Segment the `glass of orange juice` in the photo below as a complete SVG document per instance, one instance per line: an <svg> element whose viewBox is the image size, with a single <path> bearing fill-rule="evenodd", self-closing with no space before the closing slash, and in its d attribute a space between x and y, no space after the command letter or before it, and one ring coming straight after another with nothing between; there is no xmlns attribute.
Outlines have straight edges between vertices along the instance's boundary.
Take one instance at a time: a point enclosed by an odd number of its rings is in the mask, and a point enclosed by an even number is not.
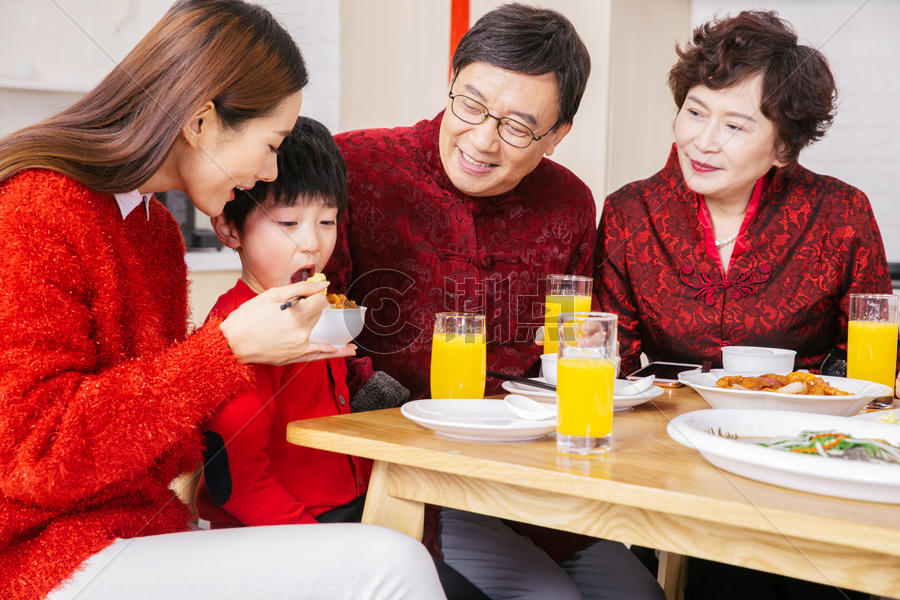
<svg viewBox="0 0 900 600"><path fill-rule="evenodd" d="M557 450L563 454L586 455L607 453L611 439L613 415L613 390L615 375L614 363L616 354L617 318L615 314L595 312L560 313L558 320L559 355L557 369L558 420L557 425Z"/></svg>
<svg viewBox="0 0 900 600"><path fill-rule="evenodd" d="M573 275L552 274L547 276L545 283L546 287L544 337L544 353L558 353L557 328L557 318L561 313L570 312L587 312L591 310L592 278L588 277Z"/></svg>
<svg viewBox="0 0 900 600"><path fill-rule="evenodd" d="M459 398L483 398L485 389L486 361L485 316L471 313L436 313L432 345L430 381L432 398L440 399Z"/></svg>
<svg viewBox="0 0 900 600"><path fill-rule="evenodd" d="M847 364L847 377L872 381L894 387L896 370L898 335L898 313L900 313L900 297L892 294L851 294L849 310ZM893 397L875 399L866 408L891 408L893 401Z"/></svg>

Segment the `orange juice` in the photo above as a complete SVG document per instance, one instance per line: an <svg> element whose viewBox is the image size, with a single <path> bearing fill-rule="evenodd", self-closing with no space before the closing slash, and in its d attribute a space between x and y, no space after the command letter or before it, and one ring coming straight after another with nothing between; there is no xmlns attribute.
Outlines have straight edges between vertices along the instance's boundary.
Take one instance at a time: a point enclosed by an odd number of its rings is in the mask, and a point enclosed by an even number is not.
<svg viewBox="0 0 900 600"><path fill-rule="evenodd" d="M544 353L558 353L558 324L557 319L559 314L565 312L589 312L591 308L591 296L575 296L547 295L545 303Z"/></svg>
<svg viewBox="0 0 900 600"><path fill-rule="evenodd" d="M562 357L558 359L557 387L558 403L558 418L557 431L558 435L600 438L610 435L612 428L613 406L613 390L615 371L612 361L600 358Z"/></svg>
<svg viewBox="0 0 900 600"><path fill-rule="evenodd" d="M484 334L470 334L438 333L433 335L430 380L432 398L482 398L484 394L486 370L486 347Z"/></svg>
<svg viewBox="0 0 900 600"><path fill-rule="evenodd" d="M898 336L898 323L886 321L868 321L850 320L848 327L848 358L847 377L866 380L884 384L893 387L895 382L895 376Z"/></svg>

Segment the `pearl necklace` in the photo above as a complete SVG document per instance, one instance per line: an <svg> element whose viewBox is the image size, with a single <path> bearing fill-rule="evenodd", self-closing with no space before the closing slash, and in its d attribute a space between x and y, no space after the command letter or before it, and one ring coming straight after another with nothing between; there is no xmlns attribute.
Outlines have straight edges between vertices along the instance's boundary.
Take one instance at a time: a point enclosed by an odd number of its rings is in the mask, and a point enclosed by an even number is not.
<svg viewBox="0 0 900 600"><path fill-rule="evenodd" d="M720 249L734 242L738 236L739 231L734 233L734 234L724 239L720 240L714 240L715 248Z"/></svg>

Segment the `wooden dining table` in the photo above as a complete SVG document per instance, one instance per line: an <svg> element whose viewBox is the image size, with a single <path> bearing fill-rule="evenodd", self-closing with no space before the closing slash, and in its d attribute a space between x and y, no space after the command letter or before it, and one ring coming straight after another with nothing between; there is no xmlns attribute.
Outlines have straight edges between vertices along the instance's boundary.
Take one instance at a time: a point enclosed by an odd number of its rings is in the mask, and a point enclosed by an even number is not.
<svg viewBox="0 0 900 600"><path fill-rule="evenodd" d="M538 440L514 442L476 442L444 437L405 418L399 408L290 422L286 432L290 443L365 457L375 460L362 522L383 525L421 539L425 503L450 507L661 550L659 580L670 599L678 598L683 582L683 556L692 556L890 597L900 597L900 505L837 498L793 490L744 478L714 467L696 451L675 442L665 433L668 422L681 413L710 407L691 388L678 388L625 412L615 412L611 449L605 456L573 457L558 454L552 434Z"/></svg>

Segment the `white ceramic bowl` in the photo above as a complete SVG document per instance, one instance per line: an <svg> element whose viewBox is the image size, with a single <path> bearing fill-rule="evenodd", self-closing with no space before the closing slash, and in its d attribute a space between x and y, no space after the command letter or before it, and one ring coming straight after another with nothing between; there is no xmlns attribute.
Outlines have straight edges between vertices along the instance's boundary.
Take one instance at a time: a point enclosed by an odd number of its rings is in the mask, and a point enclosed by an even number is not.
<svg viewBox="0 0 900 600"><path fill-rule="evenodd" d="M727 346L722 349L722 358L723 368L728 371L748 374L755 372L764 373L787 374L793 371L796 351L787 349L749 346Z"/></svg>
<svg viewBox="0 0 900 600"><path fill-rule="evenodd" d="M542 375L549 384L556 385L557 383L557 365L558 353L545 353L540 356L542 368ZM618 374L620 358L616 355L614 362L616 374Z"/></svg>
<svg viewBox="0 0 900 600"><path fill-rule="evenodd" d="M330 345L336 348L341 348L351 341L362 331L364 325L365 307L345 309L324 308L319 319L310 334L310 342Z"/></svg>
<svg viewBox="0 0 900 600"><path fill-rule="evenodd" d="M831 396L781 393L775 392L722 388L716 387L716 381L721 377L729 375L747 375L718 369L714 369L707 373L692 371L679 374L679 381L689 386L698 392L712 408L735 409L754 409L795 411L845 416L853 416L873 399L894 394L890 386L862 380L827 376L819 376L829 384L843 391L850 392L850 395Z"/></svg>

